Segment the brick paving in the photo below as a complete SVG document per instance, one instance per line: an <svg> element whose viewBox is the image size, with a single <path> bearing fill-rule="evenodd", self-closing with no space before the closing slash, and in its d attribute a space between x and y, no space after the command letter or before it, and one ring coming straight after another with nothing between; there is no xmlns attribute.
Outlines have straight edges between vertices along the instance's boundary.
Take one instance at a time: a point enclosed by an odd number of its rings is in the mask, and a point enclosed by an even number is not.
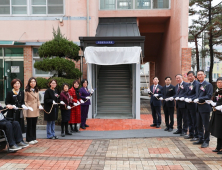
<svg viewBox="0 0 222 170"><path fill-rule="evenodd" d="M0 152L0 169L26 169L30 170L39 169L59 169L82 170L126 170L130 169L135 170L144 170L148 169L155 170L178 170L183 169L188 170L201 169L199 170L212 169L222 169L222 163L221 156L211 151L216 145L216 138L212 137L211 136L210 147L205 149L202 148L198 145L194 145L188 140L186 140L181 137L169 137L165 138L145 138L101 140L59 140L39 139L39 143L28 147L15 153L8 153L4 150Z"/></svg>

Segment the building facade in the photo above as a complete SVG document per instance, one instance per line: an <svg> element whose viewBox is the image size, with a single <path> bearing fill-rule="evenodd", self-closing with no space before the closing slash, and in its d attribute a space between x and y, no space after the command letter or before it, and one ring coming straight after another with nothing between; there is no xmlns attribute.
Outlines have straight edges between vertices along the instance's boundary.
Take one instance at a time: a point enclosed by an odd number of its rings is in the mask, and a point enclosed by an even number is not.
<svg viewBox="0 0 222 170"><path fill-rule="evenodd" d="M4 102L5 94L10 88L10 81L14 78L20 78L25 84L29 77L50 77L51 73L41 71L33 68L33 64L40 59L37 52L39 45L53 38L52 31L54 26L55 30L59 26L63 34L70 40L79 45L80 45L79 37L85 37L87 36L94 37L98 31L99 20L105 18L136 18L139 34L145 38L143 54L143 64L149 62L149 77L159 76L160 80L160 84L163 84L165 76L171 76L173 79L173 83L175 83L174 76L178 73L185 75L191 67L191 50L188 46L188 16L189 0L5 0L0 2L0 85L1 95L0 100ZM87 72L87 65L83 64L83 70L84 78L86 78ZM119 37L128 35L122 27L122 32ZM106 36L113 35L109 31ZM75 67L80 67L79 61Z"/></svg>

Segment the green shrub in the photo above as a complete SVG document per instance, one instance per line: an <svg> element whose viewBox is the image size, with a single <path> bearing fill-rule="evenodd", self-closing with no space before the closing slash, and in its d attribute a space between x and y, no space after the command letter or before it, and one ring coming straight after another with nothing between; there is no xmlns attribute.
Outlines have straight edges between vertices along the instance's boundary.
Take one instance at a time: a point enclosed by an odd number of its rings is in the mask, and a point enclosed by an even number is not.
<svg viewBox="0 0 222 170"><path fill-rule="evenodd" d="M54 57L56 58L46 58L42 60L44 61L39 61L35 62L34 67L35 68L39 70L42 70L47 72L51 72L56 71L58 73L58 77L63 77L69 79L78 79L81 75L82 73L78 70L80 69L75 68L75 63L71 61L64 58Z"/></svg>
<svg viewBox="0 0 222 170"><path fill-rule="evenodd" d="M48 88L48 79L42 78L43 77L38 77L37 79L36 77L37 84L39 89L44 89Z"/></svg>

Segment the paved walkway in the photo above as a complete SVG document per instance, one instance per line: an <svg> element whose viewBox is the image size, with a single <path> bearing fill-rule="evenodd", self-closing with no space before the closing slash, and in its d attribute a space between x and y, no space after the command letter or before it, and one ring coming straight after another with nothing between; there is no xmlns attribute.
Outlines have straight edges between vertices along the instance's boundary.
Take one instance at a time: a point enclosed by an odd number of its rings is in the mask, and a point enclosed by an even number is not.
<svg viewBox="0 0 222 170"><path fill-rule="evenodd" d="M7 153L6 151L0 152L0 169L25 169L29 170L38 169L49 169L92 170L144 170L148 169L155 170L181 170L179 169L191 170L200 169L198 170L213 169L222 169L222 163L221 156L210 151L216 146L216 139L211 137L210 147L206 149L202 149L199 145L194 145L188 140L186 140L181 137L171 137L169 138L148 138L132 139L84 140L59 140L39 139L39 143L28 147L15 153Z"/></svg>

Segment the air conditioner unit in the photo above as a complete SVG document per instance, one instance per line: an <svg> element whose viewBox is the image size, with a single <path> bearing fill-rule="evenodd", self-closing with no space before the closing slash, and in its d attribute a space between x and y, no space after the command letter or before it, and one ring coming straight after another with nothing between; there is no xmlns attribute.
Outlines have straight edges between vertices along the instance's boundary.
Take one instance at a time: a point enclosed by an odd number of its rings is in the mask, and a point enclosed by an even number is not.
<svg viewBox="0 0 222 170"><path fill-rule="evenodd" d="M45 103L44 102L44 97L45 91L39 91L39 99L41 104Z"/></svg>

